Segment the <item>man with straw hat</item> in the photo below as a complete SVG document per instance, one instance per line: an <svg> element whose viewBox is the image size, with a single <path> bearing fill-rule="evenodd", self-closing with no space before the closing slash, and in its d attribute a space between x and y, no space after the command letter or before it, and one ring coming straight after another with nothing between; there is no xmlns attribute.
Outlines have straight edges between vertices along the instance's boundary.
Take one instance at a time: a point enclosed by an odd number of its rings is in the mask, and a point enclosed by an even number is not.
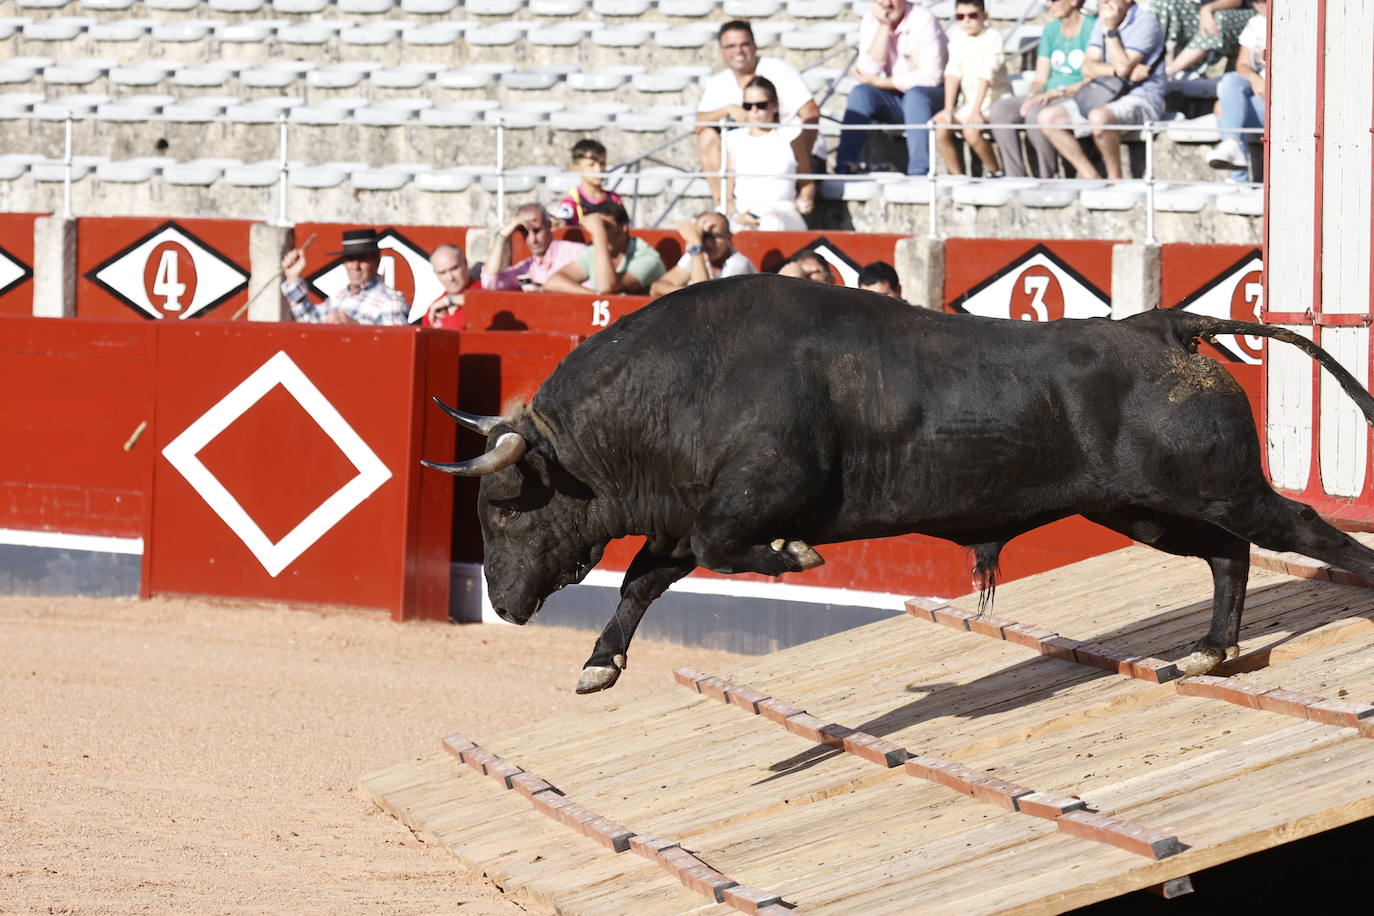
<svg viewBox="0 0 1374 916"><path fill-rule="evenodd" d="M341 250L330 253L341 258L348 280L347 285L318 305L311 301L301 276L306 265L303 248L294 249L285 255L282 262L282 291L297 321L313 323L383 325L403 325L407 323L409 307L404 296L384 283L378 276L381 252L378 246L376 229L371 228L344 231Z"/></svg>

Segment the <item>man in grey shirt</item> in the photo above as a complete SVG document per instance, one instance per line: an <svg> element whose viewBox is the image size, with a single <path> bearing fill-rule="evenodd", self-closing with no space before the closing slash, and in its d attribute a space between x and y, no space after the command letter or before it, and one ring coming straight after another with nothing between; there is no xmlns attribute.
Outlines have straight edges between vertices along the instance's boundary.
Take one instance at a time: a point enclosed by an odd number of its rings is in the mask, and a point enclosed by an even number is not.
<svg viewBox="0 0 1374 916"><path fill-rule="evenodd" d="M1045 135L1081 178L1101 178L1077 140L1090 133L1104 162L1108 179L1118 180L1123 177L1120 152L1124 132L1101 128L1112 125L1140 125L1163 116L1165 76L1161 63L1164 53L1164 36L1156 17L1133 0L1101 0L1098 19L1092 34L1083 68L1085 82L1076 88L1083 90L1093 80L1103 77L1119 77L1133 84L1125 95L1094 108L1084 115L1074 97L1044 111L1040 123L1064 125L1059 129L1046 129Z"/></svg>

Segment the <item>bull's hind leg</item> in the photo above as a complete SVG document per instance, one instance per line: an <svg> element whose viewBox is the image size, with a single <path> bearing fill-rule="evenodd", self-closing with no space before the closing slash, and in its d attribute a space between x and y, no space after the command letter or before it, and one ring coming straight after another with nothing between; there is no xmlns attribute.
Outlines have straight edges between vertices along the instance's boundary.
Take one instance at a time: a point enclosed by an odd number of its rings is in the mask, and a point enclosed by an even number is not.
<svg viewBox="0 0 1374 916"><path fill-rule="evenodd" d="M1260 546L1271 550L1296 552L1360 576L1374 583L1374 552L1346 533L1325 522L1310 506L1283 497L1266 487L1264 492L1228 510L1217 522Z"/></svg>
<svg viewBox="0 0 1374 916"><path fill-rule="evenodd" d="M646 545L637 554L626 573L620 590L621 598L615 613L598 638L592 654L586 663L576 689L580 695L606 689L613 685L627 665L628 647L649 604L659 597L672 583L688 575L697 565L692 557L678 558L652 553Z"/></svg>
<svg viewBox="0 0 1374 916"><path fill-rule="evenodd" d="M1238 654L1238 640L1249 572L1249 542L1212 524L1142 509L1125 508L1107 513L1088 515L1091 520L1169 553L1202 558L1209 564L1214 583L1213 608L1210 629L1189 654L1176 662L1185 675L1203 674Z"/></svg>

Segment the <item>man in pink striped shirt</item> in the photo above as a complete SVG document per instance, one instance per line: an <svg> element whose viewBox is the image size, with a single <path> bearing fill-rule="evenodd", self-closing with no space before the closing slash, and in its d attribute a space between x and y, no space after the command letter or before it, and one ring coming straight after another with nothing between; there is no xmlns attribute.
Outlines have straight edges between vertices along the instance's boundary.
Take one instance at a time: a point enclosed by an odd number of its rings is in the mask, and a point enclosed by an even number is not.
<svg viewBox="0 0 1374 916"><path fill-rule="evenodd" d="M859 52L853 75L860 81L849 96L843 124L902 123L925 123L944 106L943 75L947 60L947 35L926 7L906 0L874 0L861 22ZM869 170L861 158L868 131L842 131L837 158L837 172L859 172ZM929 168L927 130L910 128L906 133L908 161L906 171L908 175L925 175Z"/></svg>

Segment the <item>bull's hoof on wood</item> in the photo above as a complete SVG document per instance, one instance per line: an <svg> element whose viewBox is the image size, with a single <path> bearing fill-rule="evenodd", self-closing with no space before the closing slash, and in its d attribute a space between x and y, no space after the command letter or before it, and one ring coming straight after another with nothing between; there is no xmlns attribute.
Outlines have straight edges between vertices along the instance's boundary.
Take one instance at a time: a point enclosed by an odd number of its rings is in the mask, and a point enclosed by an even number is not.
<svg viewBox="0 0 1374 916"><path fill-rule="evenodd" d="M620 675L620 669L612 666L586 666L583 671L576 688L576 694L588 694L606 689L614 685Z"/></svg>
<svg viewBox="0 0 1374 916"><path fill-rule="evenodd" d="M778 552L787 554L797 563L802 571L823 565L825 561L811 546L800 540L785 541L780 538L771 542L772 549Z"/></svg>
<svg viewBox="0 0 1374 916"><path fill-rule="evenodd" d="M1176 661L1175 664L1184 676L1203 675L1214 669L1224 661L1238 657L1239 652L1238 647L1229 647L1225 654L1213 649L1199 649Z"/></svg>

